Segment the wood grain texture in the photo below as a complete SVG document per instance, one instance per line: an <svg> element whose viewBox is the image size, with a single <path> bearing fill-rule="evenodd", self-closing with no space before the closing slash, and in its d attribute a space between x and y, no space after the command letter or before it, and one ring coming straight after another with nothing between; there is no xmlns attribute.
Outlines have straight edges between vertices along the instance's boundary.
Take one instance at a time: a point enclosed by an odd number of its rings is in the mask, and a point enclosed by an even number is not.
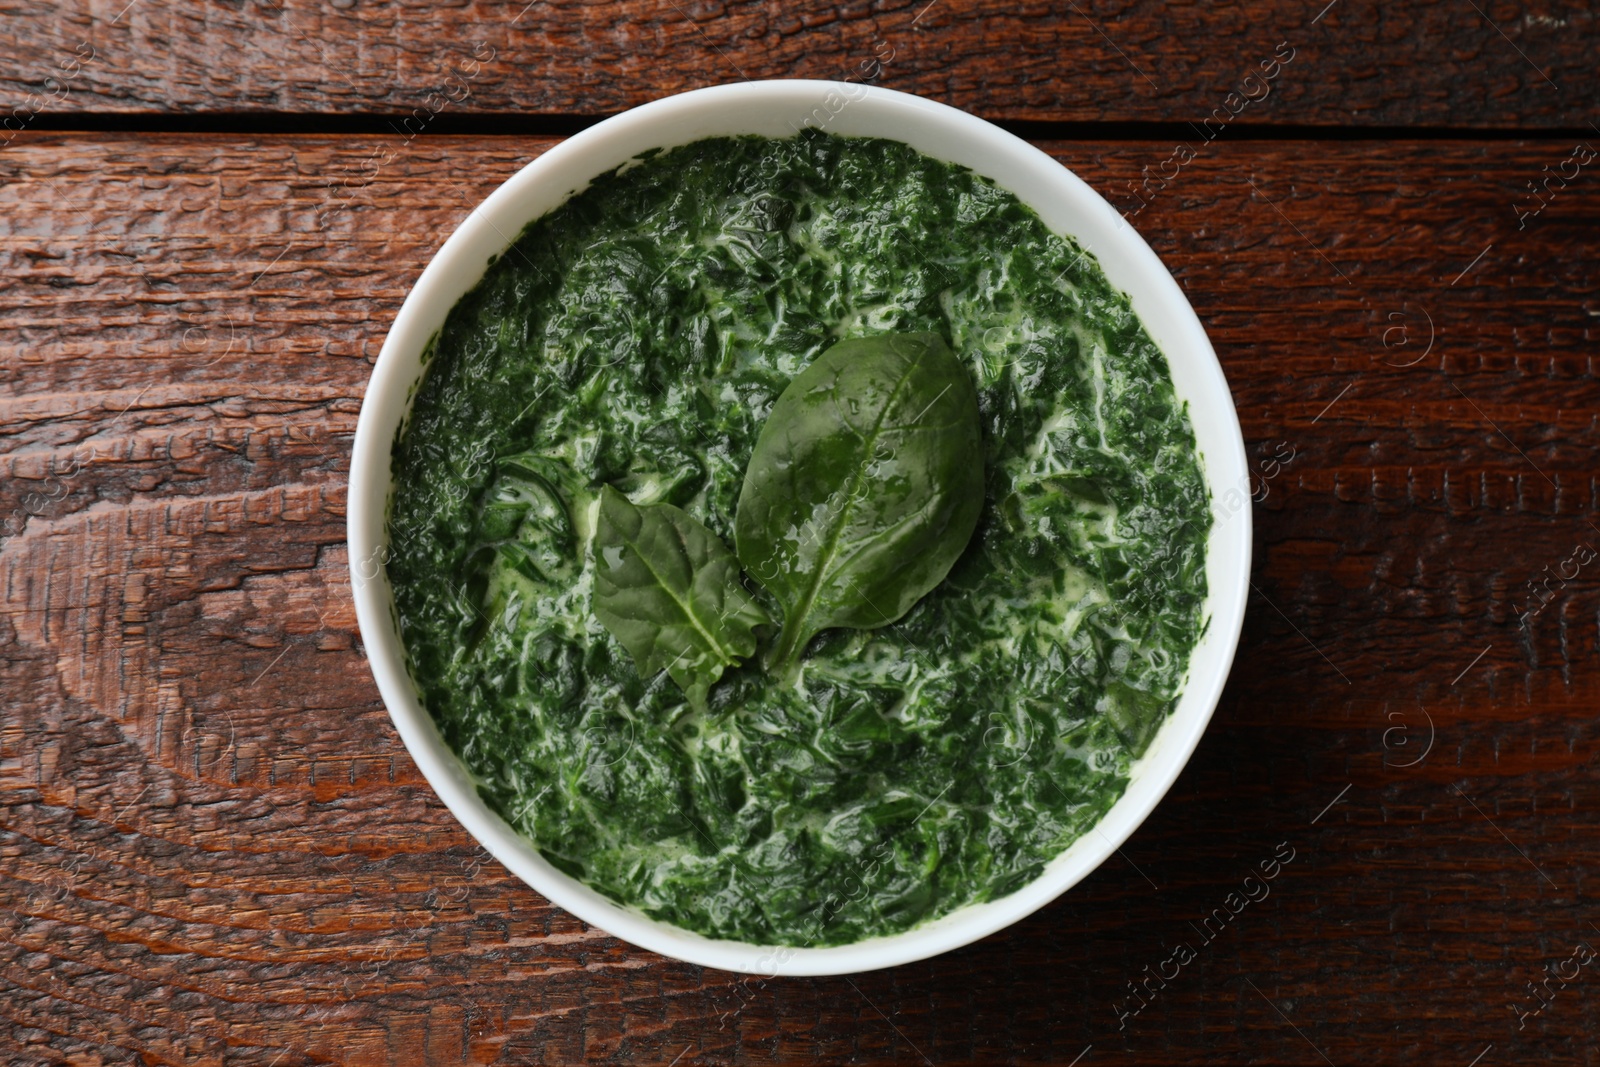
<svg viewBox="0 0 1600 1067"><path fill-rule="evenodd" d="M398 3L393 0L215 0L197 5L147 0L16 0L0 29L4 107L47 112L362 112L411 117L419 127L438 122L437 113L530 113L587 117L611 113L673 92L748 78L865 78L1002 119L1199 121L1226 107L1244 124L1415 125L1582 128L1595 119L1600 77L1593 59L1598 15L1590 4L1564 4L1535 13L1507 0L1378 4L1356 0L1277 0L1247 5L1139 0L982 4L972 0L879 0L841 4L809 0L731 4L701 0L455 0L447 4ZM1244 81L1282 46L1295 56L1269 87Z"/></svg>
<svg viewBox="0 0 1600 1067"><path fill-rule="evenodd" d="M638 952L550 906L480 851L430 792L391 728L365 667L349 597L343 521L350 440L372 359L405 292L449 230L502 179L553 142L539 139L26 135L0 154L0 911L0 1059L27 1064L1033 1063L1137 1063L1473 1063L1596 1062L1598 978L1589 965L1536 1016L1526 983L1600 937L1588 879L1599 875L1600 560L1584 567L1523 624L1528 587L1585 543L1599 547L1596 339L1600 326L1600 179L1588 169L1518 229L1528 181L1569 157L1566 142L1211 142L1164 187L1127 186L1174 152L1172 143L1047 144L1046 149L1120 204L1178 277L1217 344L1257 467L1254 592L1237 663L1213 725L1172 793L1116 857L1053 906L967 950L851 980L747 980ZM1283 842L1295 858L1209 943L1196 929ZM1182 941L1197 953L1135 1016L1128 984L1156 971Z"/></svg>

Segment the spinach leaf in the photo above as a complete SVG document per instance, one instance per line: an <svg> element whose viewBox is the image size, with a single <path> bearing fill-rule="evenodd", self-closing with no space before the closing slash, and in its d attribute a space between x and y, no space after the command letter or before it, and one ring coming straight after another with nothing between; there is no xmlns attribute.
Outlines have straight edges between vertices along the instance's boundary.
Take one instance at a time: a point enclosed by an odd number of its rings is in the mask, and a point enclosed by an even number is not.
<svg viewBox="0 0 1600 1067"><path fill-rule="evenodd" d="M715 533L677 507L663 503L639 507L611 487L603 488L593 548L595 560L594 615L629 652L643 676L665 670L697 707L703 708L710 688L727 668L756 651L753 628L771 621L741 584L737 560Z"/></svg>
<svg viewBox="0 0 1600 1067"><path fill-rule="evenodd" d="M745 474L735 520L736 550L747 571L768 589L784 609L782 632L769 657L769 667L786 674L815 633L830 627L873 628L897 620L944 578L971 538L982 506L984 486L977 394L967 370L937 334L917 333L845 340L828 349L786 386L763 426Z"/></svg>

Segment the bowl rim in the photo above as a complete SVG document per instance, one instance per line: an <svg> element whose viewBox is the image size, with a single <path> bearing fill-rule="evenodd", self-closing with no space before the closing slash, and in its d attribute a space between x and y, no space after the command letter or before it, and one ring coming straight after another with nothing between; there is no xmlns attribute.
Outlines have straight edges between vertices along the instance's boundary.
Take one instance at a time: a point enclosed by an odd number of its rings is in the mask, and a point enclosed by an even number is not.
<svg viewBox="0 0 1600 1067"><path fill-rule="evenodd" d="M1186 765L1216 708L1232 664L1245 614L1252 544L1248 470L1240 425L1225 376L1203 327L1175 279L1123 216L1067 168L1025 141L967 112L906 93L855 83L807 80L773 80L719 85L668 96L606 119L549 148L506 180L456 227L413 285L387 334L362 402L352 451L347 516L351 586L364 649L387 710L407 750L436 794L474 839L531 888L583 921L637 946L695 964L751 974L796 976L848 974L912 962L969 944L1024 918L1069 890L1120 848L1162 799ZM845 135L886 137L978 171L1029 204L1055 232L1074 237L1128 297L1165 359L1188 409L1214 518L1207 546L1206 629L1193 652L1180 701L1132 770L1127 788L1097 823L1048 863L1043 873L1010 895L956 910L902 933L824 948L761 945L708 938L618 904L554 867L481 799L459 757L446 745L418 696L407 669L386 571L391 447L426 368L425 353L448 311L527 224L560 204L595 177L652 147L665 148L707 137L747 132L784 137L784 127L819 126Z"/></svg>

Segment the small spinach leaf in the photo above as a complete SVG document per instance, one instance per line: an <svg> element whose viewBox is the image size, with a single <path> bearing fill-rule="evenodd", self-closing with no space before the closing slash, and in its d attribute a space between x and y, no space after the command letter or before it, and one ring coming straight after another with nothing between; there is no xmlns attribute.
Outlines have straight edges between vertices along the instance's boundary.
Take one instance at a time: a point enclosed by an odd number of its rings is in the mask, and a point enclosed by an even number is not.
<svg viewBox="0 0 1600 1067"><path fill-rule="evenodd" d="M944 578L971 538L981 510L984 488L978 401L969 373L937 334L889 334L842 341L823 353L781 393L761 431L745 474L735 520L736 550L747 571L772 593L784 610L783 628L768 665L787 673L815 633L830 627L873 628L895 621Z"/></svg>
<svg viewBox="0 0 1600 1067"><path fill-rule="evenodd" d="M727 668L756 651L753 628L771 621L740 583L737 560L716 534L677 507L663 503L639 507L608 485L603 489L593 547L595 563L594 615L629 652L643 676L666 670L697 707L704 707L709 689Z"/></svg>

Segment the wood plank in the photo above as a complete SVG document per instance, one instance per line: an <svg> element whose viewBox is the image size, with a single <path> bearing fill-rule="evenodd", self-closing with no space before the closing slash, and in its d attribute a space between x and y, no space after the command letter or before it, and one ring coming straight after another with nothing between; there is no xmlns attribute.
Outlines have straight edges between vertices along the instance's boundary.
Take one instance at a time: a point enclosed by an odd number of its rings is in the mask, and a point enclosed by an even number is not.
<svg viewBox="0 0 1600 1067"><path fill-rule="evenodd" d="M1567 157L1549 142L1212 142L1162 189L1127 186L1175 150L1168 142L1051 143L1044 147L1118 202L1179 278L1212 334L1235 393L1253 462L1294 452L1256 492L1256 588L1238 660L1214 724L1170 797L1116 857L1055 905L974 947L854 981L741 979L640 953L552 907L483 854L432 795L393 732L366 670L350 604L343 525L350 439L372 360L410 282L469 208L551 140L445 137L414 141L374 174L363 168L393 137L25 135L0 154L0 562L0 1047L8 1061L293 1064L615 1062L1069 1062L1092 1044L1084 1063L1389 1062L1532 1062L1600 1039L1581 984L1519 1024L1509 1005L1536 1006L1524 984L1597 937L1582 886L1600 869L1599 597L1591 564L1523 625L1527 587L1585 543L1598 546L1595 345L1600 315L1600 188L1587 171L1518 228L1528 182ZM1295 853L1270 892L1207 941L1198 927L1282 841ZM1135 1016L1129 990L1183 941L1197 953Z"/></svg>
<svg viewBox="0 0 1600 1067"><path fill-rule="evenodd" d="M856 78L932 97L998 120L1213 122L1217 125L1303 124L1587 129L1600 88L1593 52L1598 13L1585 5L1568 5L1555 14L1532 13L1507 0L1458 4L1361 4L1348 0L1276 0L1245 6L1190 0L1099 0L1054 5L1033 0L997 7L970 0L882 0L841 5L812 0L734 4L689 0L559 3L519 0L457 0L447 5L276 0L182 6L135 0L22 0L0 26L0 89L16 129L38 111L57 123L72 112L383 114L411 120L410 131L446 128L461 114L605 115L677 91L749 78Z"/></svg>

